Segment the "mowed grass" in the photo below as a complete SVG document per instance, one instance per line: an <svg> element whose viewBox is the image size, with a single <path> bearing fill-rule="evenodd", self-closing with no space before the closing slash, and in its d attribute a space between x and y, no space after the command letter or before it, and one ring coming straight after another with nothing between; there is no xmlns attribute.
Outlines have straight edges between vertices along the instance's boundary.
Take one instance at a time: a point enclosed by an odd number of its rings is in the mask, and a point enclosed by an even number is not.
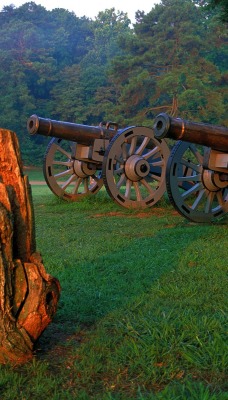
<svg viewBox="0 0 228 400"><path fill-rule="evenodd" d="M57 313L37 344L33 361L21 367L0 366L0 399L79 400L93 399L102 400L160 399L165 400L224 400L228 398L226 383L227 373L227 277L228 256L227 245L227 218L213 225L192 224L175 212L165 196L156 206L149 210L133 211L120 208L111 200L103 189L96 195L75 203L62 202L52 194L46 186L32 186L35 216L37 249L41 252L46 270L59 279L62 290Z"/></svg>

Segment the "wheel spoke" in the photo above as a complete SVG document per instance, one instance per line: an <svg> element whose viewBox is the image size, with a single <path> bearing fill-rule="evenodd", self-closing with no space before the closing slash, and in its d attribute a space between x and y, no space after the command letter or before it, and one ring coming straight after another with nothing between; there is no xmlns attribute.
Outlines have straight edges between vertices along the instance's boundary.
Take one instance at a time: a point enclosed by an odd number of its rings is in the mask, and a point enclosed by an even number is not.
<svg viewBox="0 0 228 400"><path fill-rule="evenodd" d="M163 178L162 177L161 175L151 173L151 178L156 181L159 182L161 182Z"/></svg>
<svg viewBox="0 0 228 400"><path fill-rule="evenodd" d="M57 151L63 154L69 159L71 158L71 153L68 152L64 149L58 145L55 145L56 149L55 148L56 153Z"/></svg>
<svg viewBox="0 0 228 400"><path fill-rule="evenodd" d="M162 160L154 162L150 162L150 166L151 165L154 167L161 167L165 166L165 162L162 158Z"/></svg>
<svg viewBox="0 0 228 400"><path fill-rule="evenodd" d="M119 175L124 172L124 168L122 167L117 168L119 169L114 170L114 174L117 175Z"/></svg>
<svg viewBox="0 0 228 400"><path fill-rule="evenodd" d="M66 176L70 174L71 176L73 173L73 168L69 169L65 171L60 172L54 175L55 178L60 178Z"/></svg>
<svg viewBox="0 0 228 400"><path fill-rule="evenodd" d="M179 176L177 177L177 181L179 182L183 181L184 182L192 182L192 181L196 182L200 182L201 180L201 175L191 175L189 176Z"/></svg>
<svg viewBox="0 0 228 400"><path fill-rule="evenodd" d="M143 179L140 181L143 186L147 189L149 193L154 193L154 190L152 188L145 179Z"/></svg>
<svg viewBox="0 0 228 400"><path fill-rule="evenodd" d="M78 177L77 176L75 183L74 188L72 192L75 196L76 192L77 194L78 192L79 187L82 182L82 178Z"/></svg>
<svg viewBox="0 0 228 400"><path fill-rule="evenodd" d="M218 202L221 207L223 207L224 211L224 212L228 212L228 188L226 189L225 189L224 193L224 197L223 199L222 191L216 192L216 197L217 195Z"/></svg>
<svg viewBox="0 0 228 400"><path fill-rule="evenodd" d="M127 178L126 184L125 197L128 199L130 199L131 190L132 182L133 181L131 181L128 179Z"/></svg>
<svg viewBox="0 0 228 400"><path fill-rule="evenodd" d="M205 194L205 189L201 189L203 190L200 190L198 195L191 208L194 210L196 210L198 206L203 198Z"/></svg>
<svg viewBox="0 0 228 400"><path fill-rule="evenodd" d="M190 161L185 159L181 159L181 161L179 163L184 166L188 168L186 169L190 169L199 173L201 173L202 169L202 166L200 165L194 164L194 163Z"/></svg>
<svg viewBox="0 0 228 400"><path fill-rule="evenodd" d="M192 145L189 146L189 147L192 152L200 164L204 163L203 162L203 157L198 150L196 146Z"/></svg>
<svg viewBox="0 0 228 400"><path fill-rule="evenodd" d="M144 137L144 138L141 144L138 148L136 152L135 153L135 154L140 155L142 154L144 149L145 149L148 144L150 140L150 138L148 137Z"/></svg>
<svg viewBox="0 0 228 400"><path fill-rule="evenodd" d="M116 186L117 186L118 190L124 183L125 185L126 179L126 177L124 173L123 173L120 178Z"/></svg>
<svg viewBox="0 0 228 400"><path fill-rule="evenodd" d="M160 148L157 146L156 145L153 149L148 152L144 154L143 155L144 158L147 159L151 157L160 152Z"/></svg>
<svg viewBox="0 0 228 400"><path fill-rule="evenodd" d="M120 156L115 156L115 160L117 164L118 162L121 166L124 162L124 161L122 157Z"/></svg>
<svg viewBox="0 0 228 400"><path fill-rule="evenodd" d="M215 192L211 192L207 191L206 195L207 195L206 201L205 204L204 211L207 215L212 210L213 202L215 196Z"/></svg>
<svg viewBox="0 0 228 400"><path fill-rule="evenodd" d="M142 196L140 191L139 184L138 182L133 182L134 187L136 194L137 201L140 202L142 201Z"/></svg>
<svg viewBox="0 0 228 400"><path fill-rule="evenodd" d="M72 175L61 187L64 191L75 179L77 179L76 175Z"/></svg>
<svg viewBox="0 0 228 400"><path fill-rule="evenodd" d="M194 185L188 190L184 192L184 193L180 196L184 199L188 197L194 193L200 191L198 190L202 189L203 186L201 182L199 183L198 183Z"/></svg>
<svg viewBox="0 0 228 400"><path fill-rule="evenodd" d="M121 147L122 151L123 160L126 160L127 159L128 153L127 144L124 142Z"/></svg>
<svg viewBox="0 0 228 400"><path fill-rule="evenodd" d="M65 162L63 161L53 161L53 163L51 164L55 165L59 165L70 168L71 167L73 166L73 162L74 161L70 160Z"/></svg>
<svg viewBox="0 0 228 400"><path fill-rule="evenodd" d="M134 136L131 140L131 142L129 150L129 155L130 157L133 153L134 154L137 142L137 136Z"/></svg>
<svg viewBox="0 0 228 400"><path fill-rule="evenodd" d="M88 176L87 178L83 178L84 184L84 188L85 192L89 192L88 181Z"/></svg>

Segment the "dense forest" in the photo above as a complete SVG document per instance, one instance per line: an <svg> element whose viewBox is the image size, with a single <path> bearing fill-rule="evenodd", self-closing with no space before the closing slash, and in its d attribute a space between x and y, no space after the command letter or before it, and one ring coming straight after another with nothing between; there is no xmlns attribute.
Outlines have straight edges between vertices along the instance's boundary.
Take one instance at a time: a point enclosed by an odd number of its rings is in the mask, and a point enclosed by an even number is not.
<svg viewBox="0 0 228 400"><path fill-rule="evenodd" d="M1 89L0 106L0 127L15 131L19 137L23 159L26 164L41 164L47 141L43 137L30 138L27 132L26 123L29 116L33 114L49 118L92 125L97 125L101 121L116 121L120 126L139 125L152 126L155 115L163 111L186 119L228 126L227 108L228 92L227 4L225 0L208 2L200 0L162 0L160 4L155 5L148 14L142 11L136 11L136 22L132 25L127 14L112 8L99 13L94 21L85 17L79 18L72 12L59 8L49 11L34 2L28 2L17 8L13 5L3 7L0 13L0 85Z"/></svg>

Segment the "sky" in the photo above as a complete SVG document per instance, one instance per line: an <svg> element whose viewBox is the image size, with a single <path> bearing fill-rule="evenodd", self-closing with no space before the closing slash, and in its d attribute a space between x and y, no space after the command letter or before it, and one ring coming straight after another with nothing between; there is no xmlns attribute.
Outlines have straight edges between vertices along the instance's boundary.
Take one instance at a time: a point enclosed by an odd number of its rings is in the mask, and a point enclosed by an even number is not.
<svg viewBox="0 0 228 400"><path fill-rule="evenodd" d="M93 19L97 16L100 11L105 11L105 9L109 9L114 7L116 11L122 11L127 13L133 24L135 20L135 12L138 10L143 11L147 14L152 9L154 5L160 3L160 0L142 0L138 1L132 0L72 0L33 0L37 5L41 5L47 9L47 10L51 10L55 8L62 8L66 9L75 13L77 17L85 16ZM25 3L31 0L0 0L0 11L5 6L13 4L18 7Z"/></svg>

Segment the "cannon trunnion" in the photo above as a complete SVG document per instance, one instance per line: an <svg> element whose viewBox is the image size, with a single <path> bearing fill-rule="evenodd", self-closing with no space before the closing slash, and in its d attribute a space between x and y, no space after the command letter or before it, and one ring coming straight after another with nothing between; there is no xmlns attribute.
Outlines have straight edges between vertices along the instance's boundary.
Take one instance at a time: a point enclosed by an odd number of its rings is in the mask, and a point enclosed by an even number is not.
<svg viewBox="0 0 228 400"><path fill-rule="evenodd" d="M32 115L27 122L28 132L32 135L36 134L52 137L46 151L43 168L45 179L49 187L55 195L69 201L77 201L86 196L96 194L104 184L108 193L115 202L126 208L141 208L150 207L160 200L166 189L165 178L166 165L169 155L169 148L164 140L155 139L153 129L145 127L139 127L135 126L119 129L116 123L102 123L98 126L89 126L47 119Z"/></svg>
<svg viewBox="0 0 228 400"><path fill-rule="evenodd" d="M166 138L170 138L178 141L173 147L168 160L166 170L166 183L168 195L171 202L178 211L185 217L194 222L211 222L225 215L228 211L228 129L222 126L217 126L187 121L179 118L171 118L168 114L162 113L155 118L154 125L154 131L155 137L159 140Z"/></svg>

